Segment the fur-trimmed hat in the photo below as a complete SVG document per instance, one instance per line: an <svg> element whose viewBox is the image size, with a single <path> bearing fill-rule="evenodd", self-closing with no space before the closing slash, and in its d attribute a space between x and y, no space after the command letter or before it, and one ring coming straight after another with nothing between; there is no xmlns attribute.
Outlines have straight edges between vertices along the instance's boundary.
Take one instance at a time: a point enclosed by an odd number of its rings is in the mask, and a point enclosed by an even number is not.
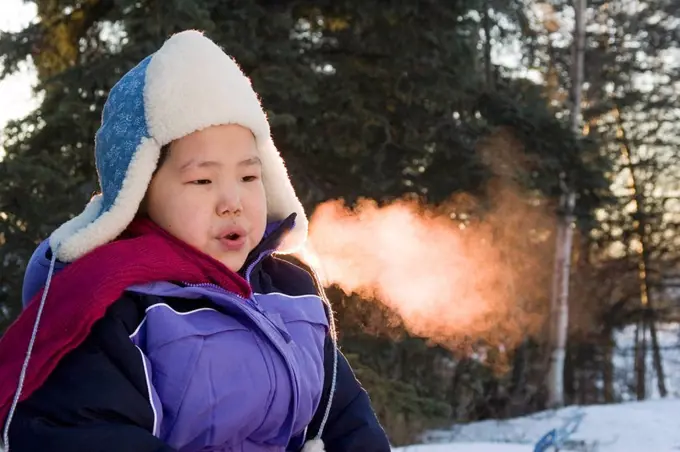
<svg viewBox="0 0 680 452"><path fill-rule="evenodd" d="M59 227L50 237L50 246L61 262L71 262L97 247L113 240L126 229L137 213L157 165L162 145L213 125L237 124L250 129L254 134L261 160L269 221L282 220L293 213L297 214L295 227L284 239L278 251L284 253L296 251L306 240L308 224L304 210L289 179L285 165L271 138L269 123L251 83L234 60L212 41L199 32L191 30L175 34L155 53L146 58L122 77L112 89L103 110L101 126L95 137L95 157L101 192L93 197L82 213Z"/></svg>

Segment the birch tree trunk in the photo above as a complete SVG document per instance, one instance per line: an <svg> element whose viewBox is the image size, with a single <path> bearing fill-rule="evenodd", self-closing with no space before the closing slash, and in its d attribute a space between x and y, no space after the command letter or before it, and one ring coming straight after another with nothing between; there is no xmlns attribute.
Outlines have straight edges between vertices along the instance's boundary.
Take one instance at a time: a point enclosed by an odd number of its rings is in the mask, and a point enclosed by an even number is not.
<svg viewBox="0 0 680 452"><path fill-rule="evenodd" d="M548 378L548 406L553 407L559 407L564 405L564 368L569 320L569 289L573 235L574 210L575 206L575 193L563 179L562 181L563 192L560 202L561 213L556 236L556 253L551 301L551 349L550 366ZM571 129L579 137L581 133L580 123L585 43L585 22L586 0L574 0L575 24L574 30L571 84L571 109L570 113Z"/></svg>

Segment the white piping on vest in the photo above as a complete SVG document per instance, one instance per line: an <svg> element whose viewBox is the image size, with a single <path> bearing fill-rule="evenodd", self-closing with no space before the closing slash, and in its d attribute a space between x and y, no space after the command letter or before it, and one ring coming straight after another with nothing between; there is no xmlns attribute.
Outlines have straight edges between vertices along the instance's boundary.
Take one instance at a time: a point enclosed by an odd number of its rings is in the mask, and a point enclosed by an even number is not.
<svg viewBox="0 0 680 452"><path fill-rule="evenodd" d="M153 413L154 421L153 420L152 435L159 437L158 412L154 404L153 393L153 385L151 379L152 378L151 373L148 368L147 359L142 350L136 345L135 346L140 354L144 371L150 405Z"/></svg>
<svg viewBox="0 0 680 452"><path fill-rule="evenodd" d="M323 418L320 424L319 431L314 439L318 441L322 441L321 438L329 417L332 405L333 398L336 390L337 380L338 353L337 342L337 335L334 315L332 307L327 297L321 280L313 267L309 266L311 272L319 288L320 297L329 309L329 326L331 338L333 346L333 370L329 395Z"/></svg>

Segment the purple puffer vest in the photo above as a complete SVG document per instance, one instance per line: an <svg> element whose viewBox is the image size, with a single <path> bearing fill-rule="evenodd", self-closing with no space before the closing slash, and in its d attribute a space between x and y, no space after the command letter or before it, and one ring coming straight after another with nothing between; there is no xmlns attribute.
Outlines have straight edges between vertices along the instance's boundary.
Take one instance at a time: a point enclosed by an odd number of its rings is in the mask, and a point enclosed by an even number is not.
<svg viewBox="0 0 680 452"><path fill-rule="evenodd" d="M324 343L329 326L322 300L316 294L293 297L281 293L255 294L247 300L215 286L206 285L184 287L164 282L131 287L128 291L160 297L159 302L147 308L145 318L130 338L139 349L144 361L149 393L155 415L154 434L181 452L213 451L230 452L284 451L291 438L303 432L313 416L320 402L324 377ZM162 302L162 297L194 299L208 297L216 308L203 308L181 313Z"/></svg>

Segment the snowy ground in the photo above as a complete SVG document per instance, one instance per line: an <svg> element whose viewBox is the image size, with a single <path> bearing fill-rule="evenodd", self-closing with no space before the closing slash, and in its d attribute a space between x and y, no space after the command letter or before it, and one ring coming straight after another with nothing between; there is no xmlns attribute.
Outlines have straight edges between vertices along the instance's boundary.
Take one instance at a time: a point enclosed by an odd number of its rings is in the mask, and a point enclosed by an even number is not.
<svg viewBox="0 0 680 452"><path fill-rule="evenodd" d="M452 430L431 432L426 438L428 445L412 446L395 449L400 452L532 452L535 444L544 434L554 428L559 428L579 414L583 414L582 421L574 433L568 438L575 446L565 450L575 450L593 452L677 452L680 448L680 399L631 402L623 404L582 407L569 407L561 410L538 413L534 415L505 421L488 421L456 426Z"/></svg>
<svg viewBox="0 0 680 452"><path fill-rule="evenodd" d="M680 452L680 328L676 325L660 325L659 334L666 380L670 398L666 400L659 400L656 385L656 375L652 373L651 356L648 366L648 401L583 407L570 407L505 421L487 421L455 426L451 430L430 432L423 437L424 445L416 445L394 449L399 452L534 452L536 443L551 430L563 428L571 421L581 418L573 434L569 436L570 445L559 451L602 452ZM634 399L633 350L634 327L616 333L617 352L614 359L616 374L616 391L623 401ZM551 452L556 449L543 449Z"/></svg>
<svg viewBox="0 0 680 452"><path fill-rule="evenodd" d="M532 447L525 445L500 444L496 443L453 443L451 444L437 444L412 446L396 449L393 451L406 452L532 452Z"/></svg>

